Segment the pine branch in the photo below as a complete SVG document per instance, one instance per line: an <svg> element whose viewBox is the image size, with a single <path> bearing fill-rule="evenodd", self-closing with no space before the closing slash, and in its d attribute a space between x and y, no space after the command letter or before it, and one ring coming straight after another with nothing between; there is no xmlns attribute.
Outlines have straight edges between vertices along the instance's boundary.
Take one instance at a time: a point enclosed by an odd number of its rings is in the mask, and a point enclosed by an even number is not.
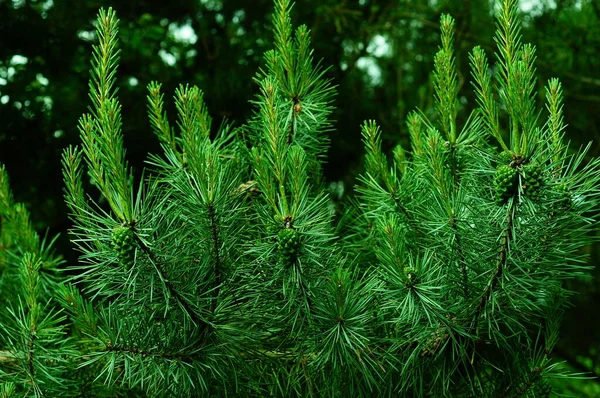
<svg viewBox="0 0 600 398"><path fill-rule="evenodd" d="M106 351L121 354L132 354L141 356L146 357L150 357L163 359L170 360L180 360L191 364L190 352L170 353L160 352L152 350L145 350L132 347L119 346L111 342L106 342Z"/></svg>
<svg viewBox="0 0 600 398"><path fill-rule="evenodd" d="M201 317L193 307L179 292L170 280L163 266L156 255L136 233L135 235L136 241L139 246L151 261L161 280L161 281L168 291L170 296L174 297L180 306L184 311L192 320L197 326L202 326L205 330L210 330L211 328L210 324L203 320Z"/></svg>
<svg viewBox="0 0 600 398"><path fill-rule="evenodd" d="M221 283L222 276L220 250L221 243L220 243L216 217L214 205L209 204L207 214L209 219L212 242L213 242L212 253L214 260L214 266L213 266L215 278L212 291L213 299L210 306L210 312L214 313Z"/></svg>
<svg viewBox="0 0 600 398"><path fill-rule="evenodd" d="M517 202L517 198L513 197L508 206L506 223L502 234L500 238L500 245L496 263L495 269L489 281L486 289L480 298L479 303L474 313L470 329L470 333L476 332L481 313L485 308L499 281L502 277L504 271L507 265L510 247L509 248L510 243L513 239L513 226Z"/></svg>
<svg viewBox="0 0 600 398"><path fill-rule="evenodd" d="M443 131L451 146L455 144L457 136L456 125L456 117L458 109L458 102L457 98L458 90L457 76L455 68L455 61L453 52L454 20L448 15L444 14L441 18L441 36L442 46L436 54L434 60L434 86L436 94L436 107L441 123Z"/></svg>
<svg viewBox="0 0 600 398"><path fill-rule="evenodd" d="M118 20L113 9L109 7L108 11L99 10L97 32L100 39L99 43L94 46L94 55L92 63L92 78L89 83L90 97L93 105L90 115L84 115L80 120L80 129L84 150L91 173L92 178L103 194L120 220L127 222L133 222L132 205L132 195L130 185L131 175L126 162L121 127L121 107L116 97L116 71L119 59L119 52L117 48Z"/></svg>
<svg viewBox="0 0 600 398"><path fill-rule="evenodd" d="M461 243L461 235L459 232L457 224L458 222L455 217L454 213L450 218L449 223L453 233L455 242L455 249L458 255L458 259L460 266L462 277L463 293L465 298L468 299L469 295L469 283L467 265L465 256L463 252L463 246Z"/></svg>
<svg viewBox="0 0 600 398"><path fill-rule="evenodd" d="M547 127L551 140L552 161L555 163L557 172L560 162L560 157L564 150L563 138L565 126L563 118L563 96L561 84L557 79L550 79L546 88L546 108L549 113L549 119L547 125Z"/></svg>
<svg viewBox="0 0 600 398"><path fill-rule="evenodd" d="M483 116L485 125L490 133L498 142L505 152L509 150L501 134L498 117L498 112L496 103L492 89L491 78L487 58L482 48L477 45L469 55L471 70L471 74L474 80L472 84L475 89L476 96L479 107L479 111Z"/></svg>
<svg viewBox="0 0 600 398"><path fill-rule="evenodd" d="M160 142L172 151L173 153L178 154L176 142L174 133L169 124L167 115L163 108L163 94L160 92L161 84L156 82L151 82L147 87L149 94L147 95L148 105L148 113L151 125Z"/></svg>
<svg viewBox="0 0 600 398"><path fill-rule="evenodd" d="M4 218L10 212L13 207L14 203L11 192L9 184L9 180L7 172L4 164L0 164L0 216Z"/></svg>

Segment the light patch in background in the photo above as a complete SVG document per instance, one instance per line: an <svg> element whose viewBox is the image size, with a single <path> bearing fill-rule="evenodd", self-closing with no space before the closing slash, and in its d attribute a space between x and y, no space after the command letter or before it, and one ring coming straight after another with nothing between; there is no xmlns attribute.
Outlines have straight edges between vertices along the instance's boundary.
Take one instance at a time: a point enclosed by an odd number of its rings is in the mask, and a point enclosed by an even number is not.
<svg viewBox="0 0 600 398"><path fill-rule="evenodd" d="M36 75L36 79L39 84L43 86L47 86L49 83L49 79L43 76L43 74L39 73L37 74Z"/></svg>
<svg viewBox="0 0 600 398"><path fill-rule="evenodd" d="M364 46L365 45L361 42L355 42L348 40L344 40L342 43L342 47L345 56L351 56L356 53L363 50Z"/></svg>
<svg viewBox="0 0 600 398"><path fill-rule="evenodd" d="M89 42L93 41L95 38L95 31L91 30L89 31L79 31L77 32L77 36L82 40Z"/></svg>
<svg viewBox="0 0 600 398"><path fill-rule="evenodd" d="M136 77L132 76L130 78L129 76L128 82L129 86L134 87L138 85L139 83L138 79Z"/></svg>
<svg viewBox="0 0 600 398"><path fill-rule="evenodd" d="M197 54L197 50L193 48L189 50L185 53L186 60L187 59L193 59Z"/></svg>
<svg viewBox="0 0 600 398"><path fill-rule="evenodd" d="M375 35L372 39L367 47L367 52L373 56L378 57L388 57L392 55L392 51L391 46L387 38L381 35Z"/></svg>
<svg viewBox="0 0 600 398"><path fill-rule="evenodd" d="M373 86L380 86L382 83L382 72L381 68L374 57L362 57L357 60L356 67L365 72L369 80L369 83Z"/></svg>
<svg viewBox="0 0 600 398"><path fill-rule="evenodd" d="M238 24L244 20L245 18L245 11L244 9L241 9L237 10L233 13L232 22L236 24Z"/></svg>
<svg viewBox="0 0 600 398"><path fill-rule="evenodd" d="M223 7L222 1L220 0L200 0L200 2L207 10L212 11L221 11Z"/></svg>
<svg viewBox="0 0 600 398"><path fill-rule="evenodd" d="M44 19L47 18L48 14L48 12L54 5L54 1L52 0L46 0L41 3L41 10L40 14Z"/></svg>
<svg viewBox="0 0 600 398"><path fill-rule="evenodd" d="M1 97L0 98L0 103L4 105L8 103L10 99L10 96L9 95L5 95Z"/></svg>
<svg viewBox="0 0 600 398"><path fill-rule="evenodd" d="M7 80L1 77L0 78L0 85L5 85L9 82Z"/></svg>
<svg viewBox="0 0 600 398"><path fill-rule="evenodd" d="M365 76L371 86L381 86L383 83L382 74L382 70L376 58L387 57L391 57L393 52L388 39L382 35L375 35L369 43L366 50L370 55L358 59L356 63L356 67L365 73ZM347 68L347 65L342 64L341 67L343 70ZM347 49L351 51L355 49L351 48Z"/></svg>
<svg viewBox="0 0 600 398"><path fill-rule="evenodd" d="M52 0L45 0L41 5L41 7L43 11L47 11L53 7L54 5L54 1Z"/></svg>
<svg viewBox="0 0 600 398"><path fill-rule="evenodd" d="M531 17L537 17L543 14L544 9L556 9L557 5L555 0L519 0L519 7L522 12L529 15ZM576 0L574 4L575 8L580 9L581 7L581 0Z"/></svg>
<svg viewBox="0 0 600 398"><path fill-rule="evenodd" d="M41 103L42 105L42 111L47 112L51 110L53 106L53 101L51 97L47 96L38 96L37 98L36 96L36 101ZM26 105L30 105L28 104L26 103Z"/></svg>
<svg viewBox="0 0 600 398"><path fill-rule="evenodd" d="M6 76L9 81L13 79L12 78L15 74L16 73L16 69L12 66L6 69Z"/></svg>
<svg viewBox="0 0 600 398"><path fill-rule="evenodd" d="M172 54L163 49L161 49L158 54L160 56L164 63L170 66L174 66L177 62L177 58Z"/></svg>
<svg viewBox="0 0 600 398"><path fill-rule="evenodd" d="M196 43L198 38L191 24L190 19L184 23L180 25L174 22L169 25L169 33L176 42L185 44L192 45Z"/></svg>
<svg viewBox="0 0 600 398"><path fill-rule="evenodd" d="M23 7L25 4L26 3L25 0L12 0L12 5L14 9L17 9Z"/></svg>
<svg viewBox="0 0 600 398"><path fill-rule="evenodd" d="M64 136L64 130L60 129L58 130L57 130L53 133L53 137L56 138L60 138Z"/></svg>
<svg viewBox="0 0 600 398"><path fill-rule="evenodd" d="M17 55L13 55L10 61L10 64L16 66L23 65L27 64L28 60L28 58L24 56L16 54Z"/></svg>

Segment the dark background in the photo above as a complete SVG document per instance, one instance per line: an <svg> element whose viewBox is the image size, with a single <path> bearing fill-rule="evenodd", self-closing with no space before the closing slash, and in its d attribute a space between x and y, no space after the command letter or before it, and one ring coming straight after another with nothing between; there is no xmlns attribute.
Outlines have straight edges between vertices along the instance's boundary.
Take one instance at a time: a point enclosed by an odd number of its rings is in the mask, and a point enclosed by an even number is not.
<svg viewBox="0 0 600 398"><path fill-rule="evenodd" d="M118 81L128 159L139 175L148 152L160 152L146 116L146 85L152 80L161 81L168 100L179 83L197 84L202 90L216 126L224 117L238 126L252 113L249 101L257 91L252 79L271 43L270 18L272 0L152 0L144 1L0 0L0 161L6 165L16 199L27 204L37 230L62 235L57 248L71 263L76 258L65 234L70 225L62 198L61 151L68 145L78 143L77 119L88 108L87 86L94 33L93 22L99 7L114 6L120 19L121 57ZM493 1L481 0L444 1L360 0L299 0L293 10L294 25L305 24L311 29L315 56L330 68L327 74L337 86L335 125L325 176L328 182L342 181L349 192L362 166L361 122L366 119L376 119L384 131L384 150L388 151L399 142L408 147L406 114L417 107L431 115L433 104L432 68L439 41L439 17L448 12L456 19L456 46L461 108L459 116L463 121L474 106L467 57L474 45L481 45L491 58L494 50ZM523 39L536 45L538 51L539 107L543 107L544 83L551 77L560 77L565 91L565 118L573 148L593 140L590 156L598 156L600 137L600 6L596 0L522 0ZM557 355L573 369L600 375L600 322L596 307L600 290L597 277L570 283L578 293L573 300L575 306L567 311ZM567 391L577 396L600 394L596 379L565 384ZM592 266L598 258L598 249L589 248ZM171 101L167 101L170 115L174 116Z"/></svg>

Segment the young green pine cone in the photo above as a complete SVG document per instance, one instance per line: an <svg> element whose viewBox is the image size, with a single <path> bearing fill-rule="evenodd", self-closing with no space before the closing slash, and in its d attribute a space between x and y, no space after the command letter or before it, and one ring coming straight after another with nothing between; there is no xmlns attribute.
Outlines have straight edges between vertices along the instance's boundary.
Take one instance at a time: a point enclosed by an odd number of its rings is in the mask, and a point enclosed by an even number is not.
<svg viewBox="0 0 600 398"><path fill-rule="evenodd" d="M567 210L571 208L573 201L572 195L566 183L559 183L554 186L554 193L556 196L556 200L553 204L553 208L557 210Z"/></svg>
<svg viewBox="0 0 600 398"><path fill-rule="evenodd" d="M266 225L266 230L268 237L271 237L275 235L278 235L279 231L283 228L283 224L281 222L277 222L277 219L275 219L275 222L272 222Z"/></svg>
<svg viewBox="0 0 600 398"><path fill-rule="evenodd" d="M499 154L499 164L503 164L508 165L513 161L514 157L512 152L510 151L504 151Z"/></svg>
<svg viewBox="0 0 600 398"><path fill-rule="evenodd" d="M408 287L412 286L416 283L417 279L417 272L415 268L408 266L410 267L404 267L404 273L407 278L406 285Z"/></svg>
<svg viewBox="0 0 600 398"><path fill-rule="evenodd" d="M119 261L127 270L133 266L135 258L135 239L134 232L129 227L119 226L112 231L112 241L111 241L113 249L117 252L117 257Z"/></svg>
<svg viewBox="0 0 600 398"><path fill-rule="evenodd" d="M543 175L543 170L541 166L536 163L529 163L522 167L523 183L523 190L526 196L530 199L535 201L539 199L544 184Z"/></svg>
<svg viewBox="0 0 600 398"><path fill-rule="evenodd" d="M495 195L495 199L497 204L501 205L507 202L509 198L516 193L518 176L517 170L507 165L500 165L496 170L494 179Z"/></svg>
<svg viewBox="0 0 600 398"><path fill-rule="evenodd" d="M552 391L552 387L548 382L547 380L541 379L535 383L533 390L535 395L535 397L545 398L550 397Z"/></svg>
<svg viewBox="0 0 600 398"><path fill-rule="evenodd" d="M292 265L297 260L298 254L300 247L300 238L296 230L292 228L284 228L279 231L277 239L277 246L280 258L281 264L288 266Z"/></svg>

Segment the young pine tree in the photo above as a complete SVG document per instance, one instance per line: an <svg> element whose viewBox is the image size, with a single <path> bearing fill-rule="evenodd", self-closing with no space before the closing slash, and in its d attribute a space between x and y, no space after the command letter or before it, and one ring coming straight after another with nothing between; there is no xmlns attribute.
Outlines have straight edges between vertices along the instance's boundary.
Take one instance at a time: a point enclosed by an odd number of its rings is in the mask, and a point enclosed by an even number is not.
<svg viewBox="0 0 600 398"><path fill-rule="evenodd" d="M14 202L9 185L8 176L4 166L0 165L0 397L35 396L70 396L70 390L74 387L68 373L75 370L75 364L71 359L76 353L73 340L69 338L66 317L59 304L53 297L59 278L60 267L63 262L62 258L54 254L52 241L40 238L31 225L28 212L23 204Z"/></svg>
<svg viewBox="0 0 600 398"><path fill-rule="evenodd" d="M562 286L563 279L576 277L588 271L580 249L595 240L593 234L598 226L599 160L583 163L587 148L572 155L563 140L562 97L560 83L554 78L547 83L548 121L540 124L535 104L535 48L521 42L516 1L505 0L497 11L496 66L491 70L484 51L477 46L470 55L473 83L479 107L461 128L458 124L458 84L452 47L454 22L447 14L441 18L441 46L435 58L434 83L437 114L431 118L418 111L407 117L412 142L410 154L397 146L391 168L381 150L380 131L374 122L364 123L363 134L366 150L365 170L358 188L358 204L349 242L356 254L372 265L364 274L370 281L375 298L374 321L379 348L384 350L384 391L417 396L549 396L551 388L548 379L563 376L551 358L568 293Z"/></svg>
<svg viewBox="0 0 600 398"><path fill-rule="evenodd" d="M535 105L535 49L520 42L516 0L504 0L498 12L496 66L491 69L483 49L475 47L470 58L478 109L459 126L458 85L453 52L453 18L441 17L441 46L434 62L435 116L416 111L408 117L411 150L395 147L391 166L381 148L381 135L375 121L365 122L362 131L366 148L365 168L353 202L336 228L321 173L327 147L333 88L313 59L307 27L291 28L289 0L275 0L273 49L265 54L265 66L254 78L259 88L253 117L242 128L213 127L200 87L182 85L175 91L176 123L169 122L159 82L148 84L149 121L165 153L150 156L143 178L135 180L126 162L115 79L118 60L116 15L112 9L99 11L90 85L91 111L79 120L82 146L64 151L65 196L74 225L72 236L81 256L70 283L58 285L53 275L58 262L30 229L24 209L11 201L5 174L0 172L1 239L0 280L4 301L0 313L0 395L74 396L486 396L493 397L550 396L552 378L565 376L551 356L568 293L561 282L587 272L581 248L593 241L592 233L598 227L599 161L584 162L586 149L572 154L565 145L561 87L556 79L547 84L547 122L540 122ZM57 299L70 316L70 325L54 303Z"/></svg>

